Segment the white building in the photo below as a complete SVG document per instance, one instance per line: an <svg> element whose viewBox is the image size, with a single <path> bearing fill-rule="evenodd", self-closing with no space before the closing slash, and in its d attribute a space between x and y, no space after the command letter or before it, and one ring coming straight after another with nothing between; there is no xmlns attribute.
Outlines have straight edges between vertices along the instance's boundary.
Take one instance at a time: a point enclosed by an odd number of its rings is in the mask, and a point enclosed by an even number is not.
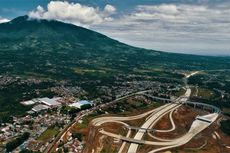
<svg viewBox="0 0 230 153"><path fill-rule="evenodd" d="M92 102L90 102L86 100L81 100L83 101L75 102L73 103L68 106L73 107L81 109L82 106L85 105L92 105Z"/></svg>
<svg viewBox="0 0 230 153"><path fill-rule="evenodd" d="M61 98L53 98L51 99L46 97L44 98L38 98L39 102L51 107L56 107L61 105L62 104L57 101Z"/></svg>
<svg viewBox="0 0 230 153"><path fill-rule="evenodd" d="M27 100L29 101L24 101L20 102L21 104L26 105L26 106L35 104L36 103L32 100Z"/></svg>
<svg viewBox="0 0 230 153"><path fill-rule="evenodd" d="M44 110L48 110L50 107L46 105L45 105L40 104L35 106L31 109L35 112L38 112Z"/></svg>

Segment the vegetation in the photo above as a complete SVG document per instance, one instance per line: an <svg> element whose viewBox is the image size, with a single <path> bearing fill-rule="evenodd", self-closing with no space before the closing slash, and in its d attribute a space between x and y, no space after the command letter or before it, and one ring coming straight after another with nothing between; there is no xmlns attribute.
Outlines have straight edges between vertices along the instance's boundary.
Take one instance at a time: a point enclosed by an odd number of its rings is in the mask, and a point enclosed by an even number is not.
<svg viewBox="0 0 230 153"><path fill-rule="evenodd" d="M74 115L80 111L80 109L73 107L67 106L63 106L61 109L61 113L72 115Z"/></svg>
<svg viewBox="0 0 230 153"><path fill-rule="evenodd" d="M37 151L32 151L27 149L24 149L19 152L21 153L41 153Z"/></svg>
<svg viewBox="0 0 230 153"><path fill-rule="evenodd" d="M105 147L104 145L104 147L101 151L100 153L116 153L117 151L117 150L107 146Z"/></svg>
<svg viewBox="0 0 230 153"><path fill-rule="evenodd" d="M13 151L15 149L19 146L25 141L29 138L30 134L31 133L25 132L24 134L17 138L11 141L6 144L6 151L9 152Z"/></svg>
<svg viewBox="0 0 230 153"><path fill-rule="evenodd" d="M225 133L230 136L230 120L225 120L227 121L222 121L221 124L221 130Z"/></svg>
<svg viewBox="0 0 230 153"><path fill-rule="evenodd" d="M180 89L180 90L175 93L175 96L179 97L180 96L185 94L186 90L183 88Z"/></svg>
<svg viewBox="0 0 230 153"><path fill-rule="evenodd" d="M91 108L93 106L90 104L85 104L87 105L82 105L81 108L81 110L85 110Z"/></svg>
<svg viewBox="0 0 230 153"><path fill-rule="evenodd" d="M199 88L198 89L198 96L201 97L202 97L206 99L210 99L214 97L214 93L211 91L207 89Z"/></svg>
<svg viewBox="0 0 230 153"><path fill-rule="evenodd" d="M189 78L189 84L194 85L194 86L198 85L198 94L197 96L193 95L192 100L197 101L208 103L215 105L220 108L224 110L228 110L230 107L229 99L230 97L230 83L229 81L230 71L228 70L221 69L219 70L203 71L203 72L193 76Z"/></svg>
<svg viewBox="0 0 230 153"><path fill-rule="evenodd" d="M83 117L82 119L82 123L78 123L77 122L76 127L82 129L80 128L84 128L88 127L89 121L90 120L89 117L90 116L86 117Z"/></svg>
<svg viewBox="0 0 230 153"><path fill-rule="evenodd" d="M55 126L51 126L53 127L50 127L45 131L38 137L38 140L45 141L47 141L55 137L56 137L56 136L59 132L59 128Z"/></svg>
<svg viewBox="0 0 230 153"><path fill-rule="evenodd" d="M75 140L76 137L79 141L82 141L82 134L80 133L74 132L73 134L72 132L72 136Z"/></svg>

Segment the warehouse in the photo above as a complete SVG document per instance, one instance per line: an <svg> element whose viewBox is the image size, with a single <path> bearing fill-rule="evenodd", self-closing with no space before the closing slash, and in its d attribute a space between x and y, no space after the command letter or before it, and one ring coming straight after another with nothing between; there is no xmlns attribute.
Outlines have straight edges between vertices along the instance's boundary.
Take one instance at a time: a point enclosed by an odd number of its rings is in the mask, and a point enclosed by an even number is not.
<svg viewBox="0 0 230 153"><path fill-rule="evenodd" d="M40 104L35 106L31 109L33 110L31 111L38 112L45 110L48 110L49 108L49 107L45 105Z"/></svg>
<svg viewBox="0 0 230 153"><path fill-rule="evenodd" d="M44 98L38 98L39 102L48 106L53 107L62 106L60 105L62 104L57 101L61 98L53 98L51 99L46 97Z"/></svg>

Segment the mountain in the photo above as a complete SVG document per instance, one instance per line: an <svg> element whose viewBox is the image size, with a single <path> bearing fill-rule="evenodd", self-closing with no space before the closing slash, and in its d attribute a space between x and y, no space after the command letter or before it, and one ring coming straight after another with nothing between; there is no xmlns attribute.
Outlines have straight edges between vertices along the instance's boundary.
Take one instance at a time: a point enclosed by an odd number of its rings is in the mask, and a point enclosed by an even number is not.
<svg viewBox="0 0 230 153"><path fill-rule="evenodd" d="M210 69L227 68L230 66L225 63L229 60L225 58L199 56L178 54L173 54L132 47L109 38L106 36L90 30L77 26L56 21L38 20L29 20L27 15L15 19L7 23L0 24L0 64L1 68L0 73L10 73L18 75L24 73L39 73L57 78L68 77L72 77L68 74L74 73L74 69L79 67L83 68L102 69L113 69L119 71L132 73L134 68L135 69L146 67L157 67L173 69L186 69L190 70L201 69ZM67 75L64 74L65 71Z"/></svg>
<svg viewBox="0 0 230 153"><path fill-rule="evenodd" d="M79 87L88 93L86 98L96 98L103 93L97 88L102 87L112 88L122 82L144 80L167 83L174 83L181 84L183 75L179 73L191 70L230 69L230 57L214 57L178 54L169 53L133 47L117 41L99 33L80 27L70 24L63 23L58 21L36 20L31 20L26 16L22 16L14 19L7 23L0 24L0 116L0 120L10 115L20 114L30 109L19 104L20 101L30 99L36 97L51 96L55 93L50 89L64 86Z"/></svg>

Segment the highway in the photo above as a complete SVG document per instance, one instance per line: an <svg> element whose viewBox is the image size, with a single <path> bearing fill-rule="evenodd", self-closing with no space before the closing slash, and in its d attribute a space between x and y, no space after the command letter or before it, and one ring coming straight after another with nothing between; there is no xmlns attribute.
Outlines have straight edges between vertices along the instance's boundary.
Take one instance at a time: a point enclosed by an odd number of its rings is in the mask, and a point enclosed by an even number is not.
<svg viewBox="0 0 230 153"><path fill-rule="evenodd" d="M113 134L105 131L101 129L99 132L106 135L111 136L115 138L122 139L128 141L128 140L133 141L136 143L137 142L141 141L142 138L146 131L142 129L148 129L148 127L150 127L154 121L157 122L163 116L171 111L173 112L173 111L179 107L185 102L186 102L187 98L184 97L187 96L189 97L190 93L191 95L191 90L189 89L188 88L185 94L182 98L178 98L177 101L179 103L171 103L165 104L165 105L149 111L139 115L127 117L103 117L97 118L91 121L91 123L95 126L100 126L105 123L122 121L126 121L139 119L144 117L148 115L150 115L150 116L142 126L141 126L136 135L133 139L127 137L123 137L119 135ZM135 152L136 149L137 151L138 144L131 144L128 152ZM154 142L157 144L158 144L158 142Z"/></svg>
<svg viewBox="0 0 230 153"><path fill-rule="evenodd" d="M140 128L136 127L133 129L138 130L134 137L132 138L109 132L105 131L102 127L99 131L101 134L116 138L117 139L123 140L122 149L123 150L124 146L124 142L129 142L131 143L128 149L128 153L137 153L139 144L152 145L159 146L159 148L153 150L148 153L153 153L183 145L190 141L193 138L202 131L208 127L219 117L220 111L217 107L210 105L202 103L192 102L187 102L191 94L191 90L187 83L187 79L192 76L200 72L197 71L190 74L187 74L184 79L186 90L185 94L174 101L174 102L166 104L160 107L139 115L127 117L103 117L95 119L91 122L96 126L99 126L105 123L112 122L116 122L120 121L121 125L125 121L138 119L144 117L148 116L145 121ZM148 131L153 128L160 119L164 116L169 113L169 117L172 127L166 130L162 130L154 129L154 131L159 132L170 132L176 129L176 126L173 120L173 112L184 104L193 105L194 107L201 106L205 109L207 107L213 111L213 113L207 115L201 116L196 117L187 133L178 138L169 140L170 139L164 139L155 137ZM143 136L148 132L151 137L155 139L154 141L148 141L142 140ZM172 101L167 99L163 99L167 101ZM119 153L122 152L119 149ZM158 97L152 97L155 98L160 98Z"/></svg>
<svg viewBox="0 0 230 153"><path fill-rule="evenodd" d="M183 98L178 98L176 101L179 103L171 103L166 107L155 113L140 127L142 128L151 128L151 126L153 126L165 115L171 111L173 111L178 108L185 102L187 101L191 93L191 89L189 88L188 87L186 93L181 97ZM128 153L136 153L139 145L136 143L131 143L128 150ZM143 137L145 133L141 130L139 130L134 137L135 140L141 140Z"/></svg>
<svg viewBox="0 0 230 153"><path fill-rule="evenodd" d="M185 94L185 95L180 98L177 99L177 103L170 103L155 109L142 114L136 116L126 117L106 117L98 118L94 120L94 124L98 126L108 122L116 122L119 120L125 121L131 119L135 119L149 115L146 119L145 123L141 126L139 130L134 137L135 138L126 137L128 136L123 136L105 131L106 130L102 129L101 128L99 132L105 135L116 138L117 139L123 140L125 142L130 142L131 144L128 150L128 153L136 153L138 148L139 143L140 144L153 145L161 147L159 148L151 151L148 153L153 153L183 145L187 143L194 137L208 127L218 118L220 111L219 109L214 106L206 104L193 102L188 102L188 103L196 105L203 105L207 107L210 107L215 110L214 113L202 116L198 116L194 121L191 126L189 131L184 135L176 139L166 140L168 139L160 139L160 141L146 141L141 139L146 132L147 131L142 129L148 129L153 127L165 114L170 113L170 120L172 124L172 128L168 130L165 130L170 132L170 131L175 129L175 127L172 116L173 111L174 111L182 105L187 101L190 94L191 94L191 90L188 88ZM122 150L124 147L124 145L122 145ZM161 131L161 132L165 132L166 131Z"/></svg>
<svg viewBox="0 0 230 153"><path fill-rule="evenodd" d="M91 121L91 123L95 126L99 126L105 123L117 121L126 121L139 119L144 117L152 113L161 109L164 109L164 107L168 107L167 106L172 104L167 104L165 105L153 110L151 110L142 114L136 115L137 116L123 117L103 117L97 118Z"/></svg>
<svg viewBox="0 0 230 153"><path fill-rule="evenodd" d="M194 122L192 124L189 131L184 135L179 138L175 139L168 140L162 139L160 139L164 141L146 141L141 139L146 132L147 131L142 129L148 129L152 127L163 116L168 113L172 114L173 111L178 108L186 102L189 99L184 96L183 97L176 100L179 102L175 103L167 104L158 108L139 115L128 117L106 117L98 118L93 120L93 124L95 124L95 126L99 126L105 123L111 122L115 122L123 124L125 123L121 121L132 120L137 119L149 115L147 119L146 117L146 121L140 128L140 129L133 138L130 138L130 136L123 136L105 131L103 128L98 131L104 135L105 135L116 138L117 139L123 140L122 146L119 151L119 153L121 153L124 148L124 142L130 142L131 144L128 150L128 153L133 153L137 152L138 146L140 144L153 145L161 147L159 148L151 151L148 153L153 153L172 148L180 146L185 144L202 131L211 125L217 118L219 116L220 110L214 106L201 103L197 103L198 106L199 105L210 106L211 108L215 110L214 113L202 116L198 116ZM188 97L191 92L192 91L188 89L185 95ZM190 102L188 103L195 104L196 104L196 102ZM172 124L173 123L174 123L172 118L170 118ZM174 129L174 125L170 130Z"/></svg>
<svg viewBox="0 0 230 153"><path fill-rule="evenodd" d="M176 139L172 139L172 140L168 142L164 142L148 141L132 138L127 137L116 134L111 133L104 130L105 129L100 129L99 132L105 135L116 138L116 139L120 139L124 141L140 144L152 145L159 146L165 146L151 151L148 153L154 153L163 150L180 146L187 143L188 142L195 136L202 131L212 124L217 118L219 114L215 113L214 113L207 115L201 117L211 120L211 123L204 122L199 120L195 120L192 124L189 131L184 135L181 137ZM129 150L128 153L134 153L133 150Z"/></svg>
<svg viewBox="0 0 230 153"><path fill-rule="evenodd" d="M154 150L149 152L150 153L154 153L167 149L177 147L183 145L187 143L194 137L208 127L216 120L219 115L220 114L214 113L212 114L208 114L210 115L201 116L204 118L211 119L211 123L204 122L199 120L195 120L192 124L189 131L188 132L188 133L181 137L177 139L173 139L173 140L169 142L168 141L166 145L168 145L168 146L157 149Z"/></svg>

